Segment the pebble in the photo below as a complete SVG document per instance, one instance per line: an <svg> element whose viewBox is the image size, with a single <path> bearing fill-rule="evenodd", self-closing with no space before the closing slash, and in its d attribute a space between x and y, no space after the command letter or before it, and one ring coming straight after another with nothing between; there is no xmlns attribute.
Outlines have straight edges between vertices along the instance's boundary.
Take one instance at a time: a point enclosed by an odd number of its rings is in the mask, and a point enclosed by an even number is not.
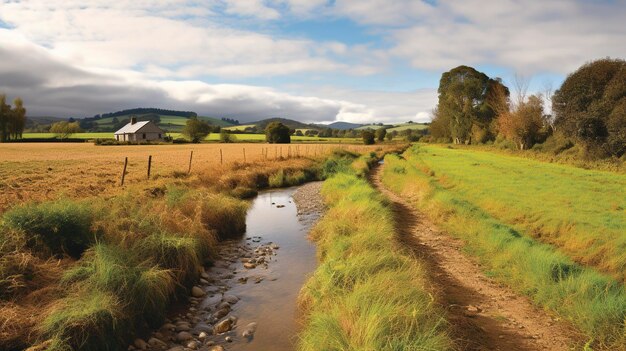
<svg viewBox="0 0 626 351"><path fill-rule="evenodd" d="M148 344L142 339L140 338L138 338L134 340L133 344L136 348L141 350L145 350L148 348Z"/></svg>
<svg viewBox="0 0 626 351"><path fill-rule="evenodd" d="M244 262L244 268L248 269L252 269L256 268L256 264L250 262L246 262L245 264Z"/></svg>
<svg viewBox="0 0 626 351"><path fill-rule="evenodd" d="M236 296L232 295L225 295L222 300L232 305L237 303L239 300L240 299Z"/></svg>
<svg viewBox="0 0 626 351"><path fill-rule="evenodd" d="M163 341L157 338L153 337L148 340L148 344L153 347L158 347L163 348L167 347L167 344Z"/></svg>
<svg viewBox="0 0 626 351"><path fill-rule="evenodd" d="M228 337L225 337L225 341L229 342L233 342L233 340L230 336L226 336Z"/></svg>
<svg viewBox="0 0 626 351"><path fill-rule="evenodd" d="M193 341L189 341L191 342L187 343L186 347L190 349L195 350L199 348L200 344L196 341L195 340Z"/></svg>
<svg viewBox="0 0 626 351"><path fill-rule="evenodd" d="M216 325L215 326L215 333L217 334L221 334L229 331L233 328L232 327L233 322L229 319L224 319L226 320L223 320Z"/></svg>
<svg viewBox="0 0 626 351"><path fill-rule="evenodd" d="M191 293L193 297L202 297L206 295L206 294L200 287L196 286L194 286L191 291Z"/></svg>
<svg viewBox="0 0 626 351"><path fill-rule="evenodd" d="M257 327L257 323L253 322L247 325L242 333L242 335L243 337L251 339L256 331Z"/></svg>
<svg viewBox="0 0 626 351"><path fill-rule="evenodd" d="M208 350L210 351L225 351L224 347L220 346L222 345L216 345L218 346L213 346L213 347Z"/></svg>
<svg viewBox="0 0 626 351"><path fill-rule="evenodd" d="M194 337L188 332L184 331L177 333L176 339L177 341L182 342L187 341L192 339Z"/></svg>

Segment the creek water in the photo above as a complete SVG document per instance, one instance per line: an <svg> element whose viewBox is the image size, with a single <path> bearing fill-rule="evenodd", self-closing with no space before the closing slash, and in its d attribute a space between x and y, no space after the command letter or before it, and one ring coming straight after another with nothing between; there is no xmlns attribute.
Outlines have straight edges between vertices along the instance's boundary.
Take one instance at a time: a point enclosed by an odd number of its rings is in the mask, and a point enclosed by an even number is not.
<svg viewBox="0 0 626 351"><path fill-rule="evenodd" d="M294 350L299 323L297 300L300 289L316 266L315 246L307 238L307 234L316 218L298 216L297 208L292 197L297 188L280 189L260 193L253 201L246 218L247 232L239 241L248 243L253 247L260 244L274 243L279 246L266 268L258 267L249 271L243 268L243 263L236 263L236 269L242 272L232 279L238 279L245 275L264 278L257 284L250 278L246 284L233 284L227 293L239 297L240 301L234 305L232 314L238 317L237 325L238 332L234 342L226 346L228 350ZM252 339L241 338L241 328L253 322L257 323L257 330Z"/></svg>

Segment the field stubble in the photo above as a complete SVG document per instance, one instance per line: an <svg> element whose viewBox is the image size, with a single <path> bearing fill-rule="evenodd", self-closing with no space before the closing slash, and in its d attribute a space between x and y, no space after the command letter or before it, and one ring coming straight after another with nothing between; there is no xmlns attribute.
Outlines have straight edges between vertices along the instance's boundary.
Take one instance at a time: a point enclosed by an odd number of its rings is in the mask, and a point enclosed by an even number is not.
<svg viewBox="0 0 626 351"><path fill-rule="evenodd" d="M297 155L307 158L313 158L326 154L338 147L357 152L373 151L380 146L368 146L329 144L272 145L266 144L200 144L176 145L99 146L85 143L17 143L19 144L0 144L0 213L14 205L33 200L40 201L55 199L59 197L80 198L92 196L108 196L116 194L125 188L119 187L125 158L129 157L125 185L130 186L140 184L146 187L154 186L175 178L186 177L188 171L191 151L193 151L191 175L205 174L205 178L210 177L218 178L234 167L240 167L242 163L275 162L279 160L298 160ZM147 181L148 159L152 155L151 179Z"/></svg>

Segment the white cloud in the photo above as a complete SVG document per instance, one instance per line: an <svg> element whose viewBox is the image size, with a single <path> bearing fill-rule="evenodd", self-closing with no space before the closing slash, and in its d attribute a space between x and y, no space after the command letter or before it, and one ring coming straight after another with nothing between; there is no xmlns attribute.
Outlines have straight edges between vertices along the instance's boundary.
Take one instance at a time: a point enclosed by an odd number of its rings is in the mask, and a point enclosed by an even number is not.
<svg viewBox="0 0 626 351"><path fill-rule="evenodd" d="M317 42L305 39L276 38L262 33L225 27L219 24L211 9L194 6L192 2L171 0L161 4L153 1L124 2L91 1L88 6L76 1L54 2L31 0L19 2L0 3L0 20L13 26L14 30L35 43L49 47L53 53L74 66L97 68L140 69L147 67L145 73L154 74L161 78L194 78L200 76L239 77L278 76L299 73L328 72L339 71L349 74L360 74L377 71L373 68L359 62L359 56L350 56L350 50L343 44L336 42ZM248 12L261 19L277 18L279 14L259 0L240 0L227 2L225 11L244 15ZM205 17L196 21L177 18L190 15ZM357 61L355 65L343 63L342 58L352 62Z"/></svg>

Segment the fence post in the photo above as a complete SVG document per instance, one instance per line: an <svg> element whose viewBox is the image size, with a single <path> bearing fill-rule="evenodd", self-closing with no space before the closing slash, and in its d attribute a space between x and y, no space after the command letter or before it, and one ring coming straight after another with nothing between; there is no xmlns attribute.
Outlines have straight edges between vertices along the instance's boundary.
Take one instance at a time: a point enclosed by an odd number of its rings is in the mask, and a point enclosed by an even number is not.
<svg viewBox="0 0 626 351"><path fill-rule="evenodd" d="M223 155L221 147L220 150L220 164L223 164Z"/></svg>
<svg viewBox="0 0 626 351"><path fill-rule="evenodd" d="M192 161L193 155L193 151L191 151L190 155L189 166L188 170L188 174L190 174L191 170Z"/></svg>
<svg viewBox="0 0 626 351"><path fill-rule="evenodd" d="M152 157L150 154L148 160L147 178L149 181L150 177L151 169L151 163Z"/></svg>
<svg viewBox="0 0 626 351"><path fill-rule="evenodd" d="M243 148L243 153L244 163L246 163L246 157L245 148Z"/></svg>
<svg viewBox="0 0 626 351"><path fill-rule="evenodd" d="M121 179L121 186L125 185L124 184L124 183L126 172L128 161L128 157L125 157L124 165L122 174Z"/></svg>

